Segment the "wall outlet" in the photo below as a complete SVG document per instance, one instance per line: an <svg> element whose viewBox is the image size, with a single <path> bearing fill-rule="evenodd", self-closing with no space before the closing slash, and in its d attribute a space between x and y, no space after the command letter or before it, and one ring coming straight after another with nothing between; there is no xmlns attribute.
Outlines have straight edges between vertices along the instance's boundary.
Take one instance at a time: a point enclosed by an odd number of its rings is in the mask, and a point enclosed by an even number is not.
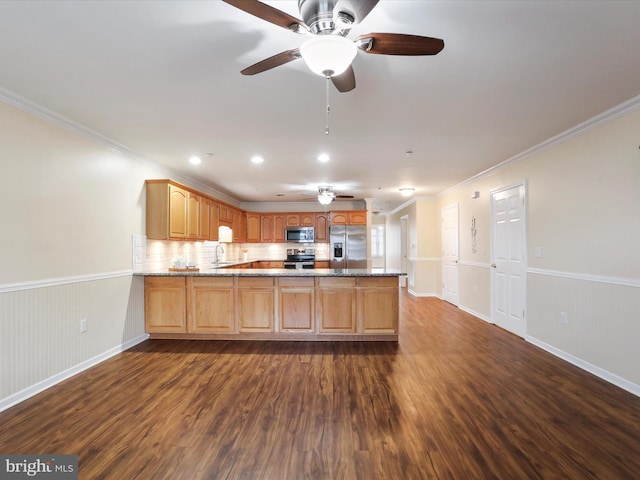
<svg viewBox="0 0 640 480"><path fill-rule="evenodd" d="M81 319L80 322L80 332L82 333L86 333L87 329L87 319Z"/></svg>
<svg viewBox="0 0 640 480"><path fill-rule="evenodd" d="M567 325L568 323L568 317L566 312L561 312L560 315L560 324L563 325Z"/></svg>

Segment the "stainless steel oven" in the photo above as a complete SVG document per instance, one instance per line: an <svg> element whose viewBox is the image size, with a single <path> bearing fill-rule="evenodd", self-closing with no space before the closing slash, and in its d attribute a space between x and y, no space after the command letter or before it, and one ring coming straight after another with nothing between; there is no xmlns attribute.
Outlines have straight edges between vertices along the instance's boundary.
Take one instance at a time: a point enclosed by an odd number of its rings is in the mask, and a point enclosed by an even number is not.
<svg viewBox="0 0 640 480"><path fill-rule="evenodd" d="M313 269L315 266L315 251L311 247L306 249L287 249L287 257L284 263L284 269Z"/></svg>

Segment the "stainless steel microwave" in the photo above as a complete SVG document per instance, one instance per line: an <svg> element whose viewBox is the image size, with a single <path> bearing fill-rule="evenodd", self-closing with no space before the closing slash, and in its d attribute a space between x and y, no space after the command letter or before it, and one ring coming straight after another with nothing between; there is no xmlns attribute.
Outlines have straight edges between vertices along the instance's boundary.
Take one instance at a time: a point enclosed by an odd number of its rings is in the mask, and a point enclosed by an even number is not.
<svg viewBox="0 0 640 480"><path fill-rule="evenodd" d="M313 243L315 240L315 234L314 227L285 227L285 242L308 243Z"/></svg>

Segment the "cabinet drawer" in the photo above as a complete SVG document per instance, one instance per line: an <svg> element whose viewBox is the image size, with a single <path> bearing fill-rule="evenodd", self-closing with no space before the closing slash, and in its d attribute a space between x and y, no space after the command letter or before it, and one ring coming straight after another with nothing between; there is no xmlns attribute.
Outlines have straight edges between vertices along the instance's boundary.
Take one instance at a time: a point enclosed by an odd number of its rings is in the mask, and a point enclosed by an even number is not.
<svg viewBox="0 0 640 480"><path fill-rule="evenodd" d="M319 277L318 280L319 287L355 287L356 283L356 277Z"/></svg>
<svg viewBox="0 0 640 480"><path fill-rule="evenodd" d="M264 287L273 287L275 278L273 277L238 277L238 287L241 288Z"/></svg>
<svg viewBox="0 0 640 480"><path fill-rule="evenodd" d="M281 277L278 281L280 287L314 287L314 278L310 277L301 278L291 277Z"/></svg>
<svg viewBox="0 0 640 480"><path fill-rule="evenodd" d="M395 287L399 285L397 277L364 277L358 279L358 285L362 287Z"/></svg>
<svg viewBox="0 0 640 480"><path fill-rule="evenodd" d="M184 287L186 284L186 277L159 276L150 276L145 278L145 287Z"/></svg>
<svg viewBox="0 0 640 480"><path fill-rule="evenodd" d="M189 277L191 281L193 286L202 286L225 287L233 287L233 277Z"/></svg>

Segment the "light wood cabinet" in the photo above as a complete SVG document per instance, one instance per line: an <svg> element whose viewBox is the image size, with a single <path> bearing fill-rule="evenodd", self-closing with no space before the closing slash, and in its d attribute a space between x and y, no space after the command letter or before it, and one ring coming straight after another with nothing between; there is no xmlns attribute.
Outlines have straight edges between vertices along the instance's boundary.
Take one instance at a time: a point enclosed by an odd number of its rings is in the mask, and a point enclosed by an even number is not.
<svg viewBox="0 0 640 480"><path fill-rule="evenodd" d="M286 214L286 226L300 226L300 219L298 214Z"/></svg>
<svg viewBox="0 0 640 480"><path fill-rule="evenodd" d="M314 278L283 277L278 279L278 295L280 330L290 332L311 332L315 331L314 312L314 301L315 293Z"/></svg>
<svg viewBox="0 0 640 480"><path fill-rule="evenodd" d="M219 241L219 219L218 202L211 201L210 212L209 235L209 240L214 241Z"/></svg>
<svg viewBox="0 0 640 480"><path fill-rule="evenodd" d="M273 215L261 215L261 242L270 243L274 241L273 230L274 232L273 223L273 219L274 221Z"/></svg>
<svg viewBox="0 0 640 480"><path fill-rule="evenodd" d="M247 233L247 242L256 243L261 241L261 215L257 213L246 213Z"/></svg>
<svg viewBox="0 0 640 480"><path fill-rule="evenodd" d="M253 263L253 268L262 268L266 269L273 268L284 268L284 261L259 261Z"/></svg>
<svg viewBox="0 0 640 480"><path fill-rule="evenodd" d="M359 211L336 211L330 213L330 223L333 225L367 225L367 214L366 210L362 211L358 210Z"/></svg>
<svg viewBox="0 0 640 480"><path fill-rule="evenodd" d="M199 209L198 230L198 240L210 240L210 227L211 217L210 212L213 201L211 199L204 197L200 197Z"/></svg>
<svg viewBox="0 0 640 480"><path fill-rule="evenodd" d="M398 279L394 277L363 277L358 279L358 331L363 334L386 333L394 334L398 332L399 306Z"/></svg>
<svg viewBox="0 0 640 480"><path fill-rule="evenodd" d="M235 324L235 313L234 282L233 277L187 277L187 331L195 333L232 333L236 331Z"/></svg>
<svg viewBox="0 0 640 480"><path fill-rule="evenodd" d="M315 214L311 213L301 213L299 216L299 225L304 226L315 226Z"/></svg>
<svg viewBox="0 0 640 480"><path fill-rule="evenodd" d="M329 268L330 266L330 262L328 261L315 261L314 269L315 268Z"/></svg>
<svg viewBox="0 0 640 480"><path fill-rule="evenodd" d="M273 217L273 241L277 243L285 243L285 215L275 214Z"/></svg>
<svg viewBox="0 0 640 480"><path fill-rule="evenodd" d="M315 225L315 239L316 243L324 243L329 242L329 228L328 216L325 214L316 214L314 219Z"/></svg>
<svg viewBox="0 0 640 480"><path fill-rule="evenodd" d="M233 242L245 242L247 234L246 223L246 219L245 212L241 210L233 208L231 213L232 215L232 230Z"/></svg>
<svg viewBox="0 0 640 480"><path fill-rule="evenodd" d="M233 216L232 211L232 207L223 203L219 203L219 220L220 224L231 227L232 226Z"/></svg>
<svg viewBox="0 0 640 480"><path fill-rule="evenodd" d="M320 332L325 333L355 333L357 324L356 281L355 277L318 277L318 287L316 291L316 316L318 323Z"/></svg>
<svg viewBox="0 0 640 480"><path fill-rule="evenodd" d="M186 281L185 277L145 277L145 327L147 332L152 333L186 333Z"/></svg>
<svg viewBox="0 0 640 480"><path fill-rule="evenodd" d="M240 332L274 332L274 277L238 277L238 288L237 292L238 310L238 326Z"/></svg>
<svg viewBox="0 0 640 480"><path fill-rule="evenodd" d="M262 276L153 276L145 277L145 329L154 338L285 338L293 336L298 340L332 338L340 339L397 340L399 320L399 286L397 276L385 277ZM251 262L244 266L256 268Z"/></svg>
<svg viewBox="0 0 640 480"><path fill-rule="evenodd" d="M190 240L197 240L199 237L200 204L200 196L191 192L187 192L187 208L186 212L187 216L187 225L186 238Z"/></svg>

